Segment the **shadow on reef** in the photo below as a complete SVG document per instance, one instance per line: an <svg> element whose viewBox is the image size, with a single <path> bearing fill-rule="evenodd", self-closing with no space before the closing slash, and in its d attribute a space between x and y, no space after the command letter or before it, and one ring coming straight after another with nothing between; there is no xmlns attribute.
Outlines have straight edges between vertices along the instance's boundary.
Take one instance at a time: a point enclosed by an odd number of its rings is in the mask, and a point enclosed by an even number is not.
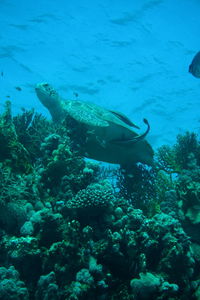
<svg viewBox="0 0 200 300"><path fill-rule="evenodd" d="M128 168L103 169L97 162L87 161L80 155L78 145L70 137L71 128L64 123L56 126L33 111L24 111L16 117L12 117L10 103L6 103L5 111L0 117L0 274L0 299L5 300L17 299L94 300L168 299L173 300L200 299L200 241L199 237L200 223L200 145L196 134L188 132L184 135L178 136L175 146L163 146L157 151L153 168L140 164L133 165Z"/></svg>

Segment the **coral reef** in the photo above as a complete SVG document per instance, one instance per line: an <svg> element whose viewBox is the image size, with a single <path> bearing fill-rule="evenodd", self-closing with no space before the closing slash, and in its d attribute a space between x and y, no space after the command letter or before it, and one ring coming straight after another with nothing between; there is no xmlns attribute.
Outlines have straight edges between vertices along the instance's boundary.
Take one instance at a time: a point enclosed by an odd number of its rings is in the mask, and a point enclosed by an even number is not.
<svg viewBox="0 0 200 300"><path fill-rule="evenodd" d="M200 150L198 138L192 133L187 133L183 136L178 136L175 146L164 146L158 150L154 166L150 167L140 164L125 168L106 169L95 162L86 160L80 155L79 146L70 134L70 125L65 122L56 126L33 111L23 111L21 115L12 118L9 102L7 103L4 114L0 116L0 225L0 299L15 299L36 300L40 299L71 300L135 300L139 299L172 300L200 299L200 241L199 237L200 223Z"/></svg>

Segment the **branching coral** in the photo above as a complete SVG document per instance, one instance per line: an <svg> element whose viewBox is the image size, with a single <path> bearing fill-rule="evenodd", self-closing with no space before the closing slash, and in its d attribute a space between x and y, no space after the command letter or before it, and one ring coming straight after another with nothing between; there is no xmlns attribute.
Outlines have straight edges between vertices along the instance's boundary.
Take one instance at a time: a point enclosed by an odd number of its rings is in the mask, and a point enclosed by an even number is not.
<svg viewBox="0 0 200 300"><path fill-rule="evenodd" d="M169 146L163 145L157 151L155 156L157 168L160 170L162 170L169 174L176 173L180 172L179 166L177 165L176 160L176 154L174 149Z"/></svg>
<svg viewBox="0 0 200 300"><path fill-rule="evenodd" d="M12 118L11 113L11 106L10 102L6 102L5 108L5 112L0 117L0 161L2 162L9 167L14 171L21 172L29 172L31 168L31 165L29 159L30 159L29 154L25 147L21 144L18 138Z"/></svg>
<svg viewBox="0 0 200 300"><path fill-rule="evenodd" d="M119 189L119 195L127 199L133 204L135 208L140 208L146 212L147 212L149 206L151 201L156 201L156 190L155 186L156 174L155 169L147 167L141 164L131 166L127 169L120 169L117 175L117 186Z"/></svg>
<svg viewBox="0 0 200 300"><path fill-rule="evenodd" d="M190 168L190 164L191 160L190 155L192 154L196 160L196 164L199 165L200 165L200 143L196 134L194 133L187 132L183 135L178 135L177 138L177 142L174 147L174 148L176 155L176 161L180 168L182 169L186 169Z"/></svg>
<svg viewBox="0 0 200 300"><path fill-rule="evenodd" d="M16 133L18 137L19 142L25 147L29 154L31 158L32 162L34 162L39 158L43 157L43 153L41 147L41 143L44 139L49 133L50 131L53 132L55 131L55 128L51 122L46 120L42 115L34 112L34 110L23 110L23 113L18 115L13 118L13 123L15 127Z"/></svg>
<svg viewBox="0 0 200 300"><path fill-rule="evenodd" d="M178 135L177 137L177 141L175 145L171 147L169 146L161 146L158 150L156 154L156 163L158 168L168 173L180 173L183 169L187 169L190 168L191 160L191 155L192 153L194 159L196 159L196 164L200 166L200 144L198 140L196 133L192 133L187 132L183 135Z"/></svg>

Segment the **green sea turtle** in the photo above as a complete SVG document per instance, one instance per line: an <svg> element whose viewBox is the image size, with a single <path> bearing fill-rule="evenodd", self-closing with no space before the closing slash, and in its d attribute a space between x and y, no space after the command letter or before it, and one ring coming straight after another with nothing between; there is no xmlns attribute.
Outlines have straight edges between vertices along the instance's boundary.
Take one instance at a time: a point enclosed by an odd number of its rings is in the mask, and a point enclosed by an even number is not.
<svg viewBox="0 0 200 300"><path fill-rule="evenodd" d="M118 112L108 110L93 103L74 100L63 100L50 84L46 83L39 83L36 87L36 94L41 102L49 111L54 121L59 122L67 118L73 119L78 126L77 128L82 128L85 136L82 154L86 157L101 161L117 164L125 165L129 165L133 163L140 162L151 165L153 160L153 151L151 145L144 139L149 131L150 127L146 119L143 119L147 126L147 129L144 134L138 135L132 128L139 128L124 115Z"/></svg>

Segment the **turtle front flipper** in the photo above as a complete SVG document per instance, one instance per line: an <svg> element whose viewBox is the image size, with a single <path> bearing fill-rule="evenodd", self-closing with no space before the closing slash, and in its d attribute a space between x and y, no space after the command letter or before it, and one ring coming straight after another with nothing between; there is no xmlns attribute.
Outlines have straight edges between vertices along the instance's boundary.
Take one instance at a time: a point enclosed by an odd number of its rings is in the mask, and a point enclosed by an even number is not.
<svg viewBox="0 0 200 300"><path fill-rule="evenodd" d="M147 125L147 129L146 130L143 134L139 135L136 136L130 139L118 139L112 140L109 142L115 144L120 145L130 145L138 142L139 141L143 140L146 136L150 130L150 126L148 121L146 120L148 119L143 119L144 123Z"/></svg>

